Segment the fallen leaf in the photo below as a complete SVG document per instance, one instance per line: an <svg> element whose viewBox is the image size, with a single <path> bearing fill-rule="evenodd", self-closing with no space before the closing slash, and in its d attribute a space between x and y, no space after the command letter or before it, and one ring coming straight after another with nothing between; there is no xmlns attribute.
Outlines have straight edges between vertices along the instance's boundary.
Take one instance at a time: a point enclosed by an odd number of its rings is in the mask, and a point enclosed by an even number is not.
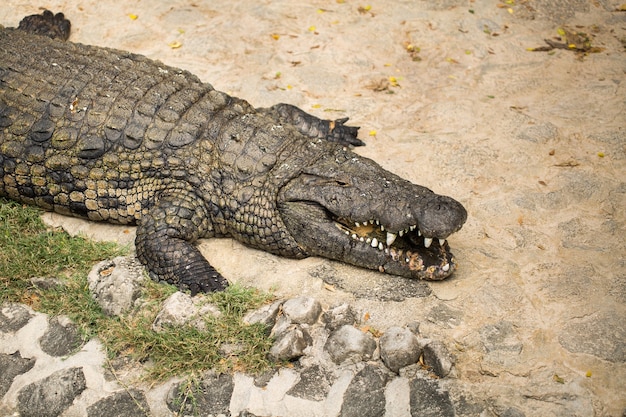
<svg viewBox="0 0 626 417"><path fill-rule="evenodd" d="M572 159L570 159L570 160L556 164L553 166L560 167L575 167L580 165L580 163Z"/></svg>

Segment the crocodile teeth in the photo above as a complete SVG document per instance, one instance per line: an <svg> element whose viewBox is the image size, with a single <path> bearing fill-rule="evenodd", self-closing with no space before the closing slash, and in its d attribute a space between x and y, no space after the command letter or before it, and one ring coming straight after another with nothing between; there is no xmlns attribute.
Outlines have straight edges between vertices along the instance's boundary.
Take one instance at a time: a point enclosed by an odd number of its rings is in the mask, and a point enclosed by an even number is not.
<svg viewBox="0 0 626 417"><path fill-rule="evenodd" d="M360 227L360 223L359 222L355 222L355 226L358 227Z"/></svg>
<svg viewBox="0 0 626 417"><path fill-rule="evenodd" d="M395 240L397 236L397 235L393 233L387 232L386 238L386 242L388 246L392 245Z"/></svg>
<svg viewBox="0 0 626 417"><path fill-rule="evenodd" d="M379 242L378 247L378 249L382 251L384 248L384 246L382 242Z"/></svg>
<svg viewBox="0 0 626 417"><path fill-rule="evenodd" d="M417 226L416 225L412 225L411 227L410 225L410 231L414 231Z"/></svg>
<svg viewBox="0 0 626 417"><path fill-rule="evenodd" d="M433 239L431 238L424 238L424 246L427 248L429 248L432 243Z"/></svg>
<svg viewBox="0 0 626 417"><path fill-rule="evenodd" d="M404 230L400 230L398 234L401 238L404 234Z"/></svg>
<svg viewBox="0 0 626 417"><path fill-rule="evenodd" d="M441 269L445 272L449 271L450 267L450 264L448 263L446 263Z"/></svg>
<svg viewBox="0 0 626 417"><path fill-rule="evenodd" d="M371 246L375 248L378 247L378 240L375 238L373 238L371 242Z"/></svg>
<svg viewBox="0 0 626 417"><path fill-rule="evenodd" d="M444 245L446 240L444 239L439 239L439 243L441 247L442 246Z"/></svg>

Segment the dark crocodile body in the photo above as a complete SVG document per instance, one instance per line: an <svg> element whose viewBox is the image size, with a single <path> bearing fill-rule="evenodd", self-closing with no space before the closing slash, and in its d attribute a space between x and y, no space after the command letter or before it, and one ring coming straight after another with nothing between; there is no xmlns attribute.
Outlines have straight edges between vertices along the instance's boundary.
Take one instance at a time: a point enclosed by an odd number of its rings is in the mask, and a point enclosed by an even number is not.
<svg viewBox="0 0 626 417"><path fill-rule="evenodd" d="M458 202L400 178L346 147L363 144L356 138L357 129L344 125L345 120L321 120L283 103L268 109L256 109L245 101L219 92L190 73L131 53L51 39L16 29L0 29L0 195L64 214L113 223L137 225L136 254L153 277L195 292L219 290L228 284L192 244L198 239L229 236L250 246L295 259L316 255L411 278L443 279L452 273L456 266L444 239L461 228L467 214Z"/></svg>

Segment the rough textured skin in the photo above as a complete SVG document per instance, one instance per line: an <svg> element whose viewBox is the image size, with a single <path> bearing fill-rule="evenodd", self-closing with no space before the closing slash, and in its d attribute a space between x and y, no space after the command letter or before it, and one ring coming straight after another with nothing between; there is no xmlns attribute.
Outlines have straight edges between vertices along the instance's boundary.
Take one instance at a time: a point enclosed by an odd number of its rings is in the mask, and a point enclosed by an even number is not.
<svg viewBox="0 0 626 417"><path fill-rule="evenodd" d="M248 245L283 256L298 258L316 255L411 278L442 279L454 272L455 264L444 239L461 228L467 216L464 208L456 201L399 178L368 159L351 152L346 146L363 144L356 138L357 128L343 125L346 120L320 120L291 105L280 104L268 109L255 109L245 101L217 91L191 74L132 53L71 43L30 33L43 22L56 29L39 31L63 38L69 22L50 13L20 29L0 29L0 195L68 215L115 223L137 225L136 254L154 279L166 281L193 292L220 290L228 284L192 244L199 238L230 236Z"/></svg>

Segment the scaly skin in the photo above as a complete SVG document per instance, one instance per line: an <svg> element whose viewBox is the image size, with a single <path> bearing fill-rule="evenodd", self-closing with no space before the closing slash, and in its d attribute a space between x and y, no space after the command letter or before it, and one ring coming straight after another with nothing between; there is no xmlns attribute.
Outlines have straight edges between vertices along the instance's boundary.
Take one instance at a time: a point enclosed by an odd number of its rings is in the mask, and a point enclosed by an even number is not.
<svg viewBox="0 0 626 417"><path fill-rule="evenodd" d="M356 138L357 128L344 125L345 119L334 121L318 119L293 106L280 104L268 109L256 109L244 101L219 92L187 72L130 53L66 42L26 33L46 22L54 29L37 31L63 38L70 22L49 12L19 26L25 30L0 29L0 195L64 214L113 223L137 225L136 254L154 279L168 282L194 293L223 289L228 283L192 245L197 239L229 236L252 247L291 258L321 256L410 278L442 280L457 268L445 239L461 228L468 214L460 203L402 179L346 147L363 143Z"/></svg>

